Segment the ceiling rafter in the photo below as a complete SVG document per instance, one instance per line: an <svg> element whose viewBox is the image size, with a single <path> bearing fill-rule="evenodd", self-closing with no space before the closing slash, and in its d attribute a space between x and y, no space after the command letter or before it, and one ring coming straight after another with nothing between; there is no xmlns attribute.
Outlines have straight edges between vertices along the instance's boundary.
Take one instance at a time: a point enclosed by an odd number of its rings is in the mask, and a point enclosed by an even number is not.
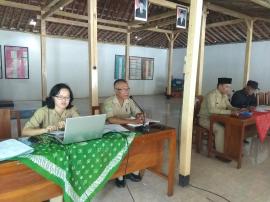
<svg viewBox="0 0 270 202"><path fill-rule="evenodd" d="M73 1L74 0L61 0L59 1L54 5L47 11L42 15L42 18L45 19L50 16L52 15L59 10L60 7L63 7L67 5Z"/></svg>

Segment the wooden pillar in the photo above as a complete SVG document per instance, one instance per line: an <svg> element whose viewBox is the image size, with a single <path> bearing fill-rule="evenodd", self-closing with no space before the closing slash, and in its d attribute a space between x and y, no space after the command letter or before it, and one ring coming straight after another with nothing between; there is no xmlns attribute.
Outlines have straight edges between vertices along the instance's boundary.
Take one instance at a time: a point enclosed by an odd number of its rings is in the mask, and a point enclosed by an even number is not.
<svg viewBox="0 0 270 202"><path fill-rule="evenodd" d="M42 101L46 101L45 100L47 96L47 78L46 61L46 24L45 20L41 18L41 30L40 37L41 55L41 93Z"/></svg>
<svg viewBox="0 0 270 202"><path fill-rule="evenodd" d="M251 50L252 46L253 30L253 26L254 22L253 20L250 20L246 21L247 26L247 30L246 47L245 58L244 75L243 85L244 87L249 79L250 67Z"/></svg>
<svg viewBox="0 0 270 202"><path fill-rule="evenodd" d="M207 11L207 7L205 6L204 5L203 10L201 26L201 31L200 42L199 53L198 70L197 75L196 92L197 95L201 95L202 93L202 82L203 76L204 60L205 40L206 27Z"/></svg>
<svg viewBox="0 0 270 202"><path fill-rule="evenodd" d="M181 123L181 137L180 146L179 153L180 151L179 178L179 183L181 186L185 186L189 184L189 180L191 163L192 136L193 124L194 103L195 99L196 76L197 70L200 39L201 18L202 14L203 0L191 0L190 9L189 19L188 38L188 42L186 60L184 71L184 79L185 81L184 86L183 103L182 108Z"/></svg>
<svg viewBox="0 0 270 202"><path fill-rule="evenodd" d="M130 32L128 32L126 36L126 40L125 53L125 78L128 82L129 76L129 57L130 41Z"/></svg>
<svg viewBox="0 0 270 202"><path fill-rule="evenodd" d="M97 54L97 0L88 0L88 43L89 63L89 91L90 107L94 107L99 105L98 98L98 79Z"/></svg>
<svg viewBox="0 0 270 202"><path fill-rule="evenodd" d="M166 93L168 98L172 95L171 90L172 73L172 69L173 55L174 38L174 34L172 33L170 36L170 37L166 34L167 37L169 42L169 54L168 67L167 84L167 91Z"/></svg>

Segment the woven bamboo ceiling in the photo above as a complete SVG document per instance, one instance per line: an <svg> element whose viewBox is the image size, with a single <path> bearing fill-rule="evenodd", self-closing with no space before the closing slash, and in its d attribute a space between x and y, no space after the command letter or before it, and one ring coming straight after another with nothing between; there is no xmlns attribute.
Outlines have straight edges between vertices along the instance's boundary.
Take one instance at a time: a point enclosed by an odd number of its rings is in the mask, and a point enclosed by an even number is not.
<svg viewBox="0 0 270 202"><path fill-rule="evenodd" d="M131 44L134 45L153 47L167 48L169 44L167 38L171 33L178 34L173 47L186 47L187 39L187 30L175 28L176 10L171 8L176 4L180 4L189 5L189 0L149 0L148 22L144 23L135 21L133 13L134 7L134 0L97 0L98 24L98 41L102 42L117 43L125 44L127 30L131 31ZM49 16L46 19L46 34L50 35L70 38L83 39L88 39L87 20L87 0L10 0L8 1L0 0L0 29L16 31L40 33L40 20L41 10ZM208 6L208 10L206 34L206 45L216 44L242 42L246 41L246 33L247 27L246 22L250 20L254 20L253 41L270 40L270 0L209 0L204 3ZM35 26L28 24L32 19L38 22ZM161 5L169 5L166 7Z"/></svg>

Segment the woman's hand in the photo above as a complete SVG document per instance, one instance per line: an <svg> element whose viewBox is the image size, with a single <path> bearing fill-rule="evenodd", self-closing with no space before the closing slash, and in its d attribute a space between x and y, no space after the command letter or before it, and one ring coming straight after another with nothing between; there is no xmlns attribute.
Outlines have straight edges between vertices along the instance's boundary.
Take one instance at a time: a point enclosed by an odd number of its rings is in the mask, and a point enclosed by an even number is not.
<svg viewBox="0 0 270 202"><path fill-rule="evenodd" d="M61 121L57 123L57 130L60 130L65 128L65 121Z"/></svg>
<svg viewBox="0 0 270 202"><path fill-rule="evenodd" d="M57 126L48 126L46 129L47 134L48 133L54 131L58 130L57 129Z"/></svg>

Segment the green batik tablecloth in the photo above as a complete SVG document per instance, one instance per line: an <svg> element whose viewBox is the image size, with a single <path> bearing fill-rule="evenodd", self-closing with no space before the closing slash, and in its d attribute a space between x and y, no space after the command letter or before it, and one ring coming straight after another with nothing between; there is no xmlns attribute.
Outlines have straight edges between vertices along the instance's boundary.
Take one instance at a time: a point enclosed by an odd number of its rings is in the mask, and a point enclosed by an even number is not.
<svg viewBox="0 0 270 202"><path fill-rule="evenodd" d="M134 139L135 133L131 132L127 132L123 133L108 133L101 139L93 140L85 142L66 145L59 144L53 139L47 135L41 136L39 143L33 146L35 150L32 154L30 154L18 157L16 159L23 163L41 175L59 185L62 189L64 193L64 200L70 202L68 201L82 202L91 200L95 195L106 183L117 170L121 162L125 156L132 141ZM122 135L126 133L126 138Z"/></svg>

